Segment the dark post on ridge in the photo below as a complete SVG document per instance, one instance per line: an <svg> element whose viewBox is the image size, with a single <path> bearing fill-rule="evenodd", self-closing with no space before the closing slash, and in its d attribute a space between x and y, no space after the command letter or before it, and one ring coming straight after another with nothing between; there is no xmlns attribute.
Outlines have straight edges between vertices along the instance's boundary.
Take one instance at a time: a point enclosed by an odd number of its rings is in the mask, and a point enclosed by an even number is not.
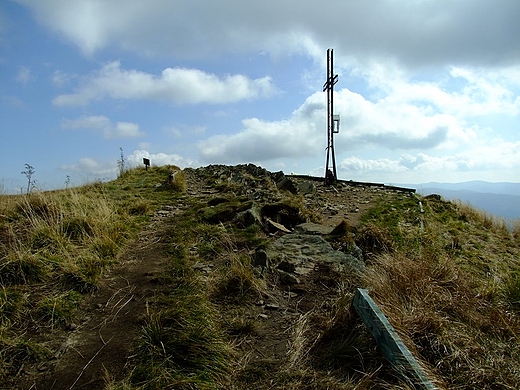
<svg viewBox="0 0 520 390"><path fill-rule="evenodd" d="M333 49L327 49L327 78L325 83L323 86L323 92L327 91L327 151L325 171L325 184L328 185L333 184L337 179L337 175L334 148L334 142L333 138L334 134L339 132L339 115L334 115L333 96L334 85L338 82L338 75L334 75L333 70Z"/></svg>
<svg viewBox="0 0 520 390"><path fill-rule="evenodd" d="M143 158L143 164L145 165L146 169L147 170L150 165L150 160L147 158Z"/></svg>

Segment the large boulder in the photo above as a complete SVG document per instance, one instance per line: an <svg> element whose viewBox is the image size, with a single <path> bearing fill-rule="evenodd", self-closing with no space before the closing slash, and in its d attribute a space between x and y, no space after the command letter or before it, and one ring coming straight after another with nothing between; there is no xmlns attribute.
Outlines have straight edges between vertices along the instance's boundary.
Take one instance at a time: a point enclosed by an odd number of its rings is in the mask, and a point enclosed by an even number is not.
<svg viewBox="0 0 520 390"><path fill-rule="evenodd" d="M361 270L364 266L363 262L359 259L353 256L333 249L332 246L319 235L297 234L286 234L278 239L270 245L267 252L272 264L277 267L280 266L286 272L291 269L296 275L303 275L307 274L315 269L316 265L323 264L330 265L332 269L339 271L356 271Z"/></svg>
<svg viewBox="0 0 520 390"><path fill-rule="evenodd" d="M276 187L280 190L285 190L290 192L294 194L297 194L298 192L297 188L293 181L289 178L285 176L285 175L282 171L278 171L280 172L273 173L273 179L276 183Z"/></svg>
<svg viewBox="0 0 520 390"><path fill-rule="evenodd" d="M307 182L301 182L298 186L298 193L305 195L315 195L317 191L316 186L314 183L306 181Z"/></svg>

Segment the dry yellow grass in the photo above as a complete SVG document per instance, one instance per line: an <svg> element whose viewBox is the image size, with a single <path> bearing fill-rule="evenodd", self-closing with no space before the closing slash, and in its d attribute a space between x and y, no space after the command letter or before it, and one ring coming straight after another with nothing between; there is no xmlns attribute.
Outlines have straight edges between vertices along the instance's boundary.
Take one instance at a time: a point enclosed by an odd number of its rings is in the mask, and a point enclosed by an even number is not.
<svg viewBox="0 0 520 390"><path fill-rule="evenodd" d="M430 201L426 207L426 226L421 238L422 251L413 253L403 249L377 256L362 277L365 285L369 287L374 298L413 351L427 364L437 378L442 378L448 388L513 389L518 385L520 377L520 346L519 342L520 322L518 301L519 245L518 239L505 228L502 222L485 213L473 209L468 206L440 201ZM410 236L408 241L414 241L414 237Z"/></svg>

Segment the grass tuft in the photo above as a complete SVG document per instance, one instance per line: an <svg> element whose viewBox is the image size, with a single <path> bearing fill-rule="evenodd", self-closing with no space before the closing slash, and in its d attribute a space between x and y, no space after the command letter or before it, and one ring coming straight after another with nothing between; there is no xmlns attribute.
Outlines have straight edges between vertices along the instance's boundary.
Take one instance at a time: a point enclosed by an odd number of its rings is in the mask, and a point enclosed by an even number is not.
<svg viewBox="0 0 520 390"><path fill-rule="evenodd" d="M153 389L171 388L188 389L204 388L213 389L221 388L224 382L230 367L230 348L222 340L217 322L213 317L211 305L200 293L200 289L193 285L185 285L172 295L164 298L162 305L168 304L168 308L164 308L150 313L143 328L139 349L139 361L137 367L132 374L131 380L134 385L146 384L146 388Z"/></svg>
<svg viewBox="0 0 520 390"><path fill-rule="evenodd" d="M77 309L79 301L81 300L81 295L75 291L70 291L62 294L44 298L41 302L37 310L41 322L49 324L50 326L63 325L72 320Z"/></svg>
<svg viewBox="0 0 520 390"><path fill-rule="evenodd" d="M39 282L45 277L46 273L45 265L37 254L25 251L16 252L12 251L6 256L0 259L0 283L6 286L10 285L25 284L32 282Z"/></svg>

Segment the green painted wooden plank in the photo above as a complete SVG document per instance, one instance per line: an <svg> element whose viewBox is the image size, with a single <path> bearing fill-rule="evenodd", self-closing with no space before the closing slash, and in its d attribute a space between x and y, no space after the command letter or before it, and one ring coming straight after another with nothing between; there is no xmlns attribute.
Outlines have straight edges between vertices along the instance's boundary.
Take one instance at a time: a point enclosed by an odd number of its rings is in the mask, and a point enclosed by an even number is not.
<svg viewBox="0 0 520 390"><path fill-rule="evenodd" d="M398 335L394 328L369 295L367 290L363 289L357 289L353 301L353 305L356 311L363 321L384 355L398 372L413 384L416 388L425 389L439 389L431 381Z"/></svg>

